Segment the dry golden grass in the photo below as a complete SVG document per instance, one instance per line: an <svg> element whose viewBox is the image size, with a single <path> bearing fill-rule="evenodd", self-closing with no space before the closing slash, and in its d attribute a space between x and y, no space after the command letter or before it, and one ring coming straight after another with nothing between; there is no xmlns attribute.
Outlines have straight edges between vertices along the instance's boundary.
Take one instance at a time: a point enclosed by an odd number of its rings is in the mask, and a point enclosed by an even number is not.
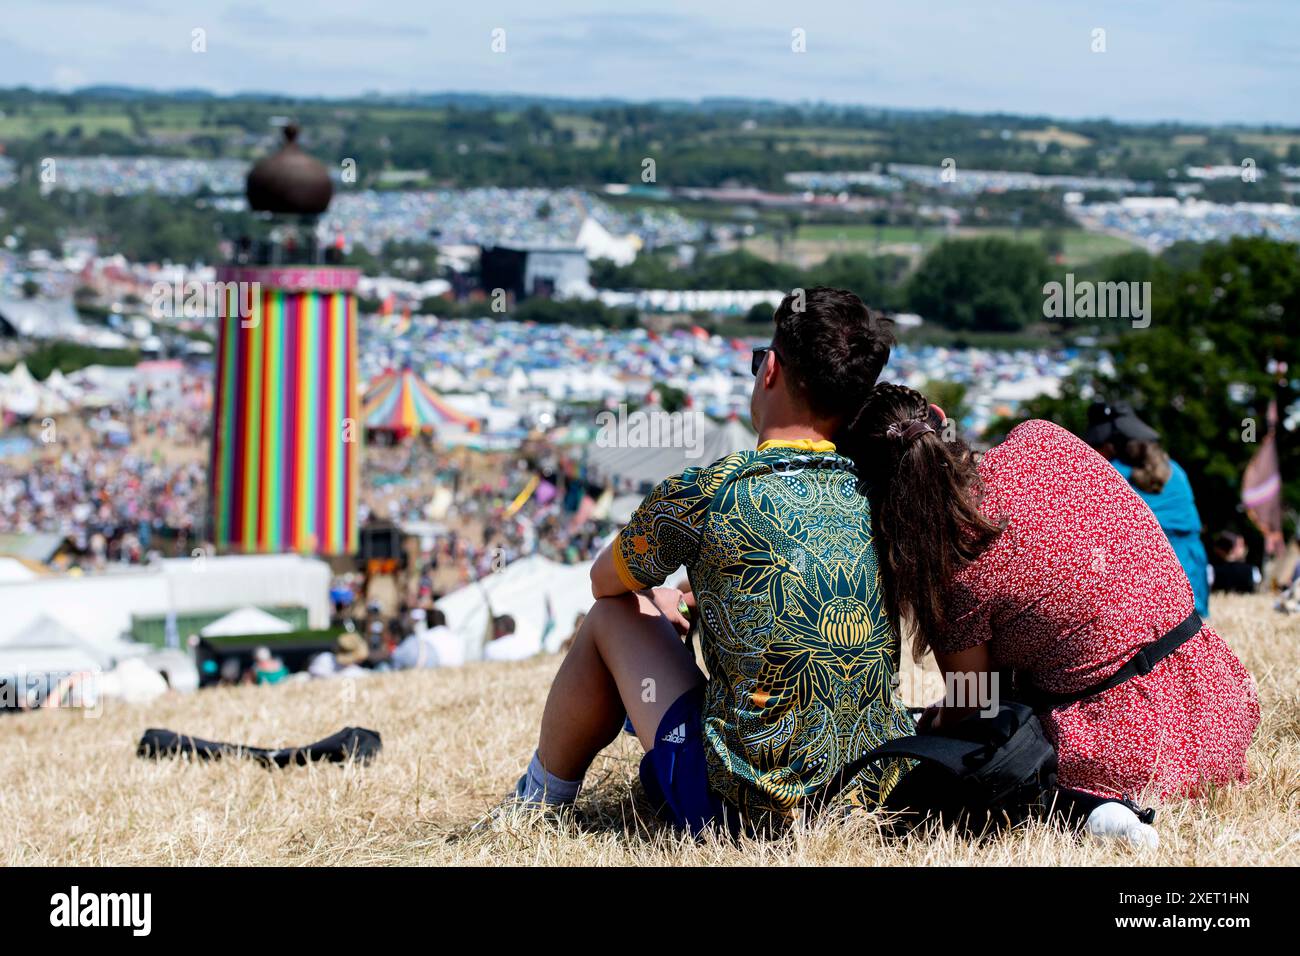
<svg viewBox="0 0 1300 956"><path fill-rule="evenodd" d="M557 659L379 676L367 680L214 690L139 707L117 704L93 720L72 712L39 712L0 719L0 864L323 865L533 864L560 865L982 865L1296 865L1300 857L1300 620L1275 614L1263 598L1217 601L1214 623L1258 679L1264 719L1250 757L1252 782L1162 809L1157 822L1163 845L1153 854L1100 845L1039 825L980 843L945 833L920 834L899 842L883 838L872 815L796 827L782 840L689 843L649 821L633 790L640 747L625 736L597 760L579 803L586 821L580 828L545 828L517 818L474 833L469 828L500 800L531 754L545 693ZM368 726L383 733L385 751L372 766L315 766L269 772L250 762L145 761L134 756L135 743L145 727L160 726L211 738L274 746L312 741L346 725Z"/></svg>

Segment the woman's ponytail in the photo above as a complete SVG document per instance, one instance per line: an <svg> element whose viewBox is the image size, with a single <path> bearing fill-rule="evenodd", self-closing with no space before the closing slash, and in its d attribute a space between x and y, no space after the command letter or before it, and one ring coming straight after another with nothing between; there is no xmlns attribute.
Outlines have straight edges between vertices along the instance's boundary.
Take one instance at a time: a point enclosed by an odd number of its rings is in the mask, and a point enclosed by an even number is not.
<svg viewBox="0 0 1300 956"><path fill-rule="evenodd" d="M860 411L836 439L840 450L855 461L871 500L877 552L885 591L887 613L896 629L905 617L913 627L912 650L918 660L929 647L933 637L947 629L948 590L956 574L986 551L1001 532L1001 527L980 512L980 483L974 459L966 443L945 433L945 422L925 397L915 390L884 382L873 389Z"/></svg>

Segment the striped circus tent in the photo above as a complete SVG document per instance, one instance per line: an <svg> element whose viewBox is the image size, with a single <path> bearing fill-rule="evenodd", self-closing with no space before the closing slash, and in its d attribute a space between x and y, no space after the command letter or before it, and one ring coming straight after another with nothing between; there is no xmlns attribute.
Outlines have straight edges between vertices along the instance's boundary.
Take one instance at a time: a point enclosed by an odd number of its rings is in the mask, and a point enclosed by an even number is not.
<svg viewBox="0 0 1300 956"><path fill-rule="evenodd" d="M367 429L392 432L400 437L415 433L431 433L443 428L478 431L478 420L453 408L409 368L401 371L384 373L372 382L363 402L363 421Z"/></svg>

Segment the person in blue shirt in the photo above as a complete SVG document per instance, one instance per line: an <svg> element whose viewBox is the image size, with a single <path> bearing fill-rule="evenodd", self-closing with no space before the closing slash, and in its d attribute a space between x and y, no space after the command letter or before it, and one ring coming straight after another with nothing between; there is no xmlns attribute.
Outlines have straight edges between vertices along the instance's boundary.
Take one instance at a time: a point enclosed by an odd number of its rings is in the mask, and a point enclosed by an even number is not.
<svg viewBox="0 0 1300 956"><path fill-rule="evenodd" d="M1160 446L1158 432L1141 420L1127 403L1095 402L1088 411L1089 425L1083 436L1086 442L1111 462L1152 510L1186 573L1192 588L1197 614L1208 616L1209 589L1207 554L1201 538L1202 524L1187 473Z"/></svg>

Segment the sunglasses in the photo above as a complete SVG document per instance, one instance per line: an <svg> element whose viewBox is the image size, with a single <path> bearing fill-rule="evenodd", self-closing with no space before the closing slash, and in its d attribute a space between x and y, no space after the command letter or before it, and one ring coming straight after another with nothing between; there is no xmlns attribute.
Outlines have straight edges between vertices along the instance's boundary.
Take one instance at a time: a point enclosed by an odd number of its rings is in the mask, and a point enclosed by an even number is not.
<svg viewBox="0 0 1300 956"><path fill-rule="evenodd" d="M766 358L767 353L771 352L776 355L779 360L781 358L774 346L768 346L758 347L753 349L751 363L751 374L756 377Z"/></svg>

